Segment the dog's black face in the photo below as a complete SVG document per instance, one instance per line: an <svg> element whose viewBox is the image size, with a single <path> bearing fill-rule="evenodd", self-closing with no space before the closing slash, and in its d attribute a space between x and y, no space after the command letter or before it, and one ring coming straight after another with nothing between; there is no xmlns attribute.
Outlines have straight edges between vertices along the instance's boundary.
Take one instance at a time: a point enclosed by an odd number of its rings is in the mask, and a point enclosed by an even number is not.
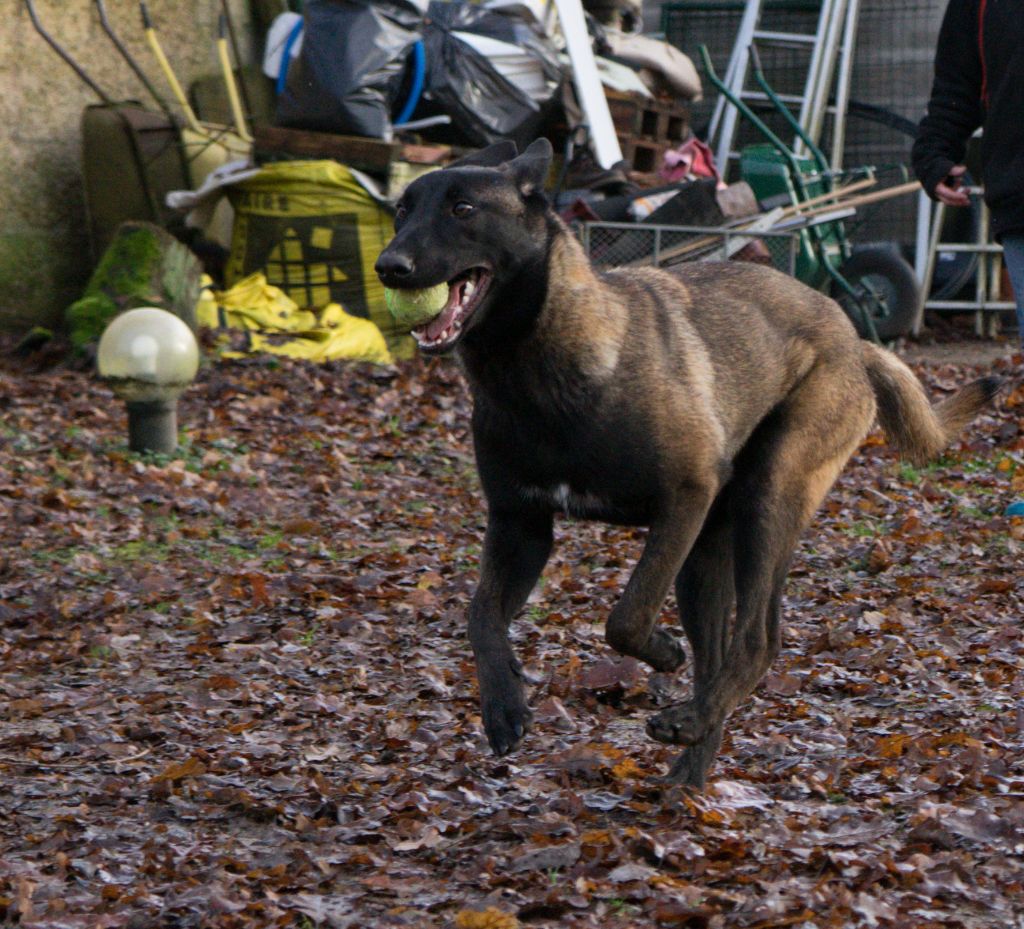
<svg viewBox="0 0 1024 929"><path fill-rule="evenodd" d="M375 268L384 286L394 289L422 289L445 283L449 286L448 302L436 317L412 331L422 351L435 354L451 350L468 333L479 328L501 302L502 294L544 256L547 204L541 190L551 160L551 146L546 140L538 140L516 159L514 144L501 142L443 170L426 175L410 184L396 206L395 237L377 259Z"/></svg>

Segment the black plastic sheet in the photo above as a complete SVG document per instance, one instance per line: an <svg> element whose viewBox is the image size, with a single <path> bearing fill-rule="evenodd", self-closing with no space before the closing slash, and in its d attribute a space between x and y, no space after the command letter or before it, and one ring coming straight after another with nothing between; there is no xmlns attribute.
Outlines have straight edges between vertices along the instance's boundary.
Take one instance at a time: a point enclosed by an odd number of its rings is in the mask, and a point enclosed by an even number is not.
<svg viewBox="0 0 1024 929"><path fill-rule="evenodd" d="M420 109L449 115L458 141L480 147L504 139L512 139L522 146L534 139L547 114L547 107L534 100L500 74L489 61L452 33L456 31L472 33L506 42L524 50L539 63L545 76L555 88L563 78L554 48L543 35L535 31L526 20L514 15L487 10L471 3L432 1L422 30L426 54L426 105Z"/></svg>
<svg viewBox="0 0 1024 929"><path fill-rule="evenodd" d="M305 24L302 52L289 70L285 90L278 99L277 123L285 127L380 138L391 138L391 115L401 89L408 53L418 38L423 16L412 3L357 0L308 0L304 5Z"/></svg>

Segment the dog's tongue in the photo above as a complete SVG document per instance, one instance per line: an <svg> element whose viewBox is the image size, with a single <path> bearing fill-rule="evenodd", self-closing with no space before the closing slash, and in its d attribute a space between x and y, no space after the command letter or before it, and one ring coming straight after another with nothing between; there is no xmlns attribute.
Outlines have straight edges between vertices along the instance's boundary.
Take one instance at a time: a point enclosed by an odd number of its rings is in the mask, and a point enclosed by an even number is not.
<svg viewBox="0 0 1024 929"><path fill-rule="evenodd" d="M448 303L438 316L428 322L423 329L428 339L436 339L451 325L460 307L462 290L461 282L450 287Z"/></svg>
<svg viewBox="0 0 1024 929"><path fill-rule="evenodd" d="M425 327L425 334L428 339L434 339L441 335L449 326L452 322L456 314L458 307L457 303L448 305L437 317L427 323Z"/></svg>

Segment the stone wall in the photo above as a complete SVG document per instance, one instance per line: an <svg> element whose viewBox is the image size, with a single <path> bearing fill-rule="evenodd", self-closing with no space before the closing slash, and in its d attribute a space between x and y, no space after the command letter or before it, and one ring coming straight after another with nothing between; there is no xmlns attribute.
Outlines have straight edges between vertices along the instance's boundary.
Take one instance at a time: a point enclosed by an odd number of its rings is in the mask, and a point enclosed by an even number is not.
<svg viewBox="0 0 1024 929"><path fill-rule="evenodd" d="M0 200L0 329L21 331L33 325L52 325L60 321L63 308L79 296L91 269L80 168L80 119L83 108L97 98L34 31L23 0L8 0L0 24L0 89ZM151 101L101 29L93 0L36 0L35 5L45 28L66 47L111 98ZM166 53L183 84L218 71L214 42L221 5L217 0L149 0L148 5ZM108 17L133 55L139 60L162 95L171 98L142 33L137 0L106 0ZM247 0L231 0L231 8L243 36L248 36Z"/></svg>

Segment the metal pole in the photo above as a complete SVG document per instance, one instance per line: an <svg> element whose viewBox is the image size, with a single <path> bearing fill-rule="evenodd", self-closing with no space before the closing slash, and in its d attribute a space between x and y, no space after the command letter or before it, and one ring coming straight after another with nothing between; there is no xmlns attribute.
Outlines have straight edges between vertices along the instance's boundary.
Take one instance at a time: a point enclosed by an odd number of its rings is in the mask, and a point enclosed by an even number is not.
<svg viewBox="0 0 1024 929"><path fill-rule="evenodd" d="M981 212L978 226L977 239L979 265L976 277L976 292L977 308L975 312L975 335L984 336L984 310L988 296L988 276L990 264L989 256L985 247L988 243L988 232L990 219L988 207L983 198L980 198Z"/></svg>
<svg viewBox="0 0 1024 929"><path fill-rule="evenodd" d="M922 188L918 196L915 243L915 271L919 283L923 283L927 269L931 231L932 201Z"/></svg>
<svg viewBox="0 0 1024 929"><path fill-rule="evenodd" d="M169 105L157 91L145 72L134 57L130 53L114 30L109 20L104 0L94 0L102 28L119 53L159 107L169 118L173 118Z"/></svg>
<svg viewBox="0 0 1024 929"><path fill-rule="evenodd" d="M737 97L741 94L746 76L750 45L760 17L761 9L761 0L747 0L738 30L736 42L725 75L725 82ZM724 179L727 175L729 168L728 160L735 134L738 115L736 108L727 106L729 101L725 95L720 94L715 106L709 129L708 138L712 141L718 135L718 145L715 153L716 163Z"/></svg>
<svg viewBox="0 0 1024 929"><path fill-rule="evenodd" d="M178 446L177 423L177 399L152 401L132 401L127 403L129 427L129 448L133 451L141 453L151 452L170 455L174 453Z"/></svg>
<svg viewBox="0 0 1024 929"><path fill-rule="evenodd" d="M834 172L840 170L843 164L846 126L846 113L849 102L859 11L859 0L849 0L841 48L837 81L835 111L833 121L833 134L831 158L831 167Z"/></svg>
<svg viewBox="0 0 1024 929"><path fill-rule="evenodd" d="M938 248L944 217L945 205L938 201L933 212L931 238L924 267L924 272L921 278L921 285L919 305L917 315L912 330L913 335L919 335L923 326L925 311L933 278Z"/></svg>

